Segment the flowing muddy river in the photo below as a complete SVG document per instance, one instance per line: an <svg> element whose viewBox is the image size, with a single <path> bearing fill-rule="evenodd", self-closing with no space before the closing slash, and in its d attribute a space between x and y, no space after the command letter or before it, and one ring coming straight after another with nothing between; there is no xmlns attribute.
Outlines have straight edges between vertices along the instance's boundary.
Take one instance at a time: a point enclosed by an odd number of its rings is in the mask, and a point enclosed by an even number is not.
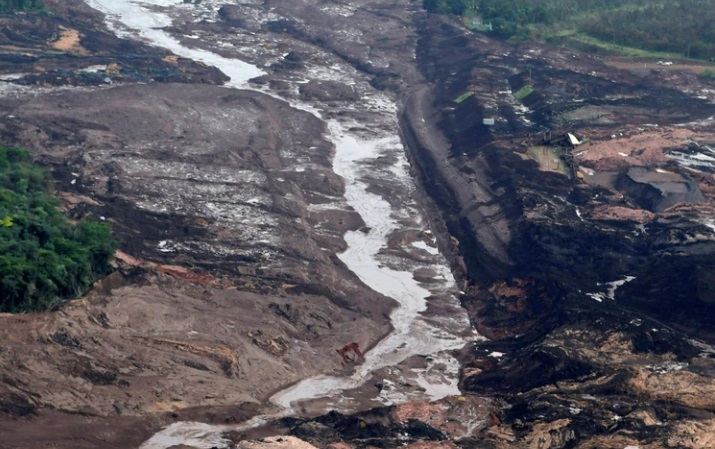
<svg viewBox="0 0 715 449"><path fill-rule="evenodd" d="M338 256L367 286L399 303L390 316L394 330L367 353L364 362L349 376L320 376L304 380L270 397L274 411L237 426L214 426L198 423L175 423L162 431L141 446L146 449L164 448L179 444L210 448L226 446L223 432L259 425L269 419L297 413L299 404L320 398L323 409L356 411L358 400L349 393L367 382L376 371L393 367L414 356L427 356L427 367L411 370L411 381L421 387L418 396L393 390L384 392L374 399L386 405L410 399L436 399L460 393L457 387L458 364L449 352L464 346L474 335L470 333L468 319L456 300L457 290L446 260L438 254L436 249L418 240L413 249L424 252L434 260L427 265L438 282L421 283L415 279L414 271L426 265L392 256L386 251L389 238L408 226L426 228L426 220L415 199L415 190L399 135L396 104L389 95L373 89L351 108L367 111L380 119L368 132L357 119L341 116L324 103L312 103L285 97L267 88L260 88L248 81L267 71L236 58L227 57L201 45L190 47L164 29L180 17L186 21L188 6L177 0L86 0L89 5L104 13L111 29L119 35L142 40L150 44L168 49L176 55L214 66L230 77L227 88L257 90L290 103L294 107L315 115L326 123L327 137L335 146L333 169L346 183L346 204L360 214L366 226L363 230L349 232L344 236L349 248ZM306 75L331 79L350 72L351 66L315 67ZM427 315L428 300L440 296L447 299L439 306L440 316ZM203 1L204 20L216 11L211 2ZM376 183L395 187L386 192L382 189L375 189ZM379 159L390 163L376 164Z"/></svg>

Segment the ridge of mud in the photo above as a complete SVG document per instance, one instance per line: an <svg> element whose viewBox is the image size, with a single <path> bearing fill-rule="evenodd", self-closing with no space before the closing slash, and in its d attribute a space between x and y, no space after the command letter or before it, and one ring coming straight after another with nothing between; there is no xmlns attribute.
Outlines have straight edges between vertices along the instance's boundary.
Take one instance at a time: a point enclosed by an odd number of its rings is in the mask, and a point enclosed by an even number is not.
<svg viewBox="0 0 715 449"><path fill-rule="evenodd" d="M441 207L452 235L458 238L458 248L471 284L463 300L480 332L493 340L466 352L462 388L469 393L502 397L512 406L498 414L502 422L478 440L493 447L510 447L548 438L550 447L596 447L627 435L631 444L644 447L666 441L696 448L677 436L675 420L698 421L694 413L680 407L701 408L706 417L710 405L676 399L682 390L698 395L701 387L685 387L678 379L694 376L700 386L708 382L696 365L713 362L690 338L696 336L712 343L714 285L708 272L715 267L715 240L701 223L711 211L713 196L699 197L711 181L699 182L693 197L698 200L661 214L645 223L629 219L601 220L589 210L618 205L635 210L646 191L628 190L636 202L627 202L614 195L618 185L605 189L539 169L539 164L524 156L528 142L540 140L543 131L591 133L598 139L644 123L673 124L712 117L715 107L678 90L642 84L642 78L626 73L606 72L598 61L566 51L534 47L517 48L472 34L433 17L420 23L421 36L417 53L421 70L434 86L431 96L419 90L408 100L401 123L421 180ZM564 120L570 110L584 108L583 102L611 109L615 123L597 128ZM511 95L528 83L536 91L524 99L526 114ZM659 428L637 421L648 414L666 418L671 423ZM674 389L652 390L654 376L672 379ZM437 123L445 139L438 139L425 122ZM501 247L490 234L507 228ZM611 409L614 399L629 405L622 412ZM482 124L486 117L498 117L496 127ZM453 100L469 90L475 94L459 103ZM629 276L609 293L604 287ZM495 264L504 250L510 263ZM555 70L560 58L570 67ZM661 161L663 170L678 169ZM680 167L685 180L691 174ZM474 208L492 212L474 214ZM640 418L620 420L630 414Z"/></svg>

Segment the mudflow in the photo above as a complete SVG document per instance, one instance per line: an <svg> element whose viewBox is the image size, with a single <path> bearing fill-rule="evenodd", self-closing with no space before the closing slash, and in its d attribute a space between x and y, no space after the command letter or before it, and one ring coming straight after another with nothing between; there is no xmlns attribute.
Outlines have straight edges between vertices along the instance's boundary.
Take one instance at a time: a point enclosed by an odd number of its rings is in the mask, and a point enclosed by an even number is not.
<svg viewBox="0 0 715 449"><path fill-rule="evenodd" d="M52 171L63 207L72 218L92 217L110 222L120 244L115 271L86 294L49 313L0 316L0 447L241 447L342 449L374 447L453 448L710 448L715 444L713 336L715 292L715 122L715 88L694 73L692 64L665 67L528 44L513 46L466 30L448 17L428 16L415 1L364 2L260 0L224 4L220 2L45 1L52 13L0 16L0 131L4 143L28 147L36 161ZM327 379L295 394L281 391L304 379ZM254 416L267 416L256 429L242 424Z"/></svg>

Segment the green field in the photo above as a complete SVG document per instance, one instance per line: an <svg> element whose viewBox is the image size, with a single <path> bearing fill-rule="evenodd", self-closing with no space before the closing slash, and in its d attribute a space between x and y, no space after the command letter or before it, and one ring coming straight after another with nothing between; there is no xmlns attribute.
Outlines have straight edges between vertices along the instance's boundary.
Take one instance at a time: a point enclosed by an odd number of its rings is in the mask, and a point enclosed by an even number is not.
<svg viewBox="0 0 715 449"><path fill-rule="evenodd" d="M515 91L514 96L517 100L522 101L532 93L533 93L533 87L530 85L526 85L519 89L516 93Z"/></svg>
<svg viewBox="0 0 715 449"><path fill-rule="evenodd" d="M541 170L546 171L551 171L568 175L568 166L561 160L558 148L547 146L534 146L528 148L527 155L532 159L538 162Z"/></svg>
<svg viewBox="0 0 715 449"><path fill-rule="evenodd" d="M651 50L619 44L612 41L606 41L574 29L564 30L549 35L544 39L547 43L561 45L586 51L593 51L614 56L618 56L638 58L671 59L683 57L683 55L673 52L668 52Z"/></svg>
<svg viewBox="0 0 715 449"><path fill-rule="evenodd" d="M431 12L460 15L465 26L476 31L483 31L511 40L539 40L617 55L641 57L683 57L715 61L715 6L711 0L683 0L675 2L653 0L424 0L425 9Z"/></svg>
<svg viewBox="0 0 715 449"><path fill-rule="evenodd" d="M26 11L42 9L44 7L41 0L0 0L0 11Z"/></svg>

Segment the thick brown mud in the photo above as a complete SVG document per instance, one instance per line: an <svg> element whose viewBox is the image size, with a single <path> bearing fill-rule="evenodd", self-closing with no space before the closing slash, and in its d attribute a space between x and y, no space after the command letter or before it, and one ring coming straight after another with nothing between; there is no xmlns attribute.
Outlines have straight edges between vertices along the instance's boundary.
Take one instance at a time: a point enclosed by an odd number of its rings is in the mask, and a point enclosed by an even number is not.
<svg viewBox="0 0 715 449"><path fill-rule="evenodd" d="M328 104L336 116L370 121L370 113L351 107L371 86L398 98L401 131L442 251L449 256L474 327L489 339L462 350L461 389L466 396L380 408L355 414L286 419L252 433L226 434L236 446L269 434L292 434L322 449L354 447L477 448L708 447L715 433L712 402L715 244L712 219L715 187L708 151L714 143L712 87L689 72L621 69L590 55L532 44L514 46L465 30L447 18L428 16L408 2L374 2L352 11L345 5L267 0L249 7L222 7L218 21L178 25L168 31L188 42L193 33L225 37L238 49L221 51L262 65L269 73L255 83L293 100ZM365 227L351 210L322 210L345 190L333 173L320 122L276 99L253 93L219 94L224 78L211 68L108 33L95 15L73 0L58 9L58 18L6 22L2 74L27 74L4 82L6 87L38 86L36 91L4 96L0 130L9 142L30 146L37 160L54 171L62 198L72 215L103 217L114 225L127 257L118 274L55 314L4 318L1 420L9 447L32 447L38 440L63 447L129 447L170 422L191 420L230 425L258 412L260 402L279 387L318 372L346 372L334 348L356 339L367 348L385 333L390 303L362 286L332 254L345 248L343 233ZM342 79L293 84L306 78L306 69L337 64L350 68L355 87ZM59 25L79 31L80 41L59 55L39 50L61 36ZM376 397L391 390L418 391L415 385L393 385L388 375L357 393ZM676 197L659 181L686 184L690 196ZM84 92L48 92L43 85L93 87ZM235 209L254 220L250 226L236 227ZM637 167L636 185L617 182ZM260 23L251 19L272 9L280 12ZM166 205L190 207L190 213L168 212ZM46 428L35 440L21 430ZM219 39L201 39L195 45L210 48ZM17 37L24 26L40 37ZM212 115L218 107L232 110L228 117ZM374 193L390 192L388 183L371 188ZM402 239L394 235L391 250L399 252ZM138 433L121 435L121 430L136 424ZM352 34L342 33L349 12ZM70 440L84 426L85 440ZM580 144L569 148L571 132Z"/></svg>

